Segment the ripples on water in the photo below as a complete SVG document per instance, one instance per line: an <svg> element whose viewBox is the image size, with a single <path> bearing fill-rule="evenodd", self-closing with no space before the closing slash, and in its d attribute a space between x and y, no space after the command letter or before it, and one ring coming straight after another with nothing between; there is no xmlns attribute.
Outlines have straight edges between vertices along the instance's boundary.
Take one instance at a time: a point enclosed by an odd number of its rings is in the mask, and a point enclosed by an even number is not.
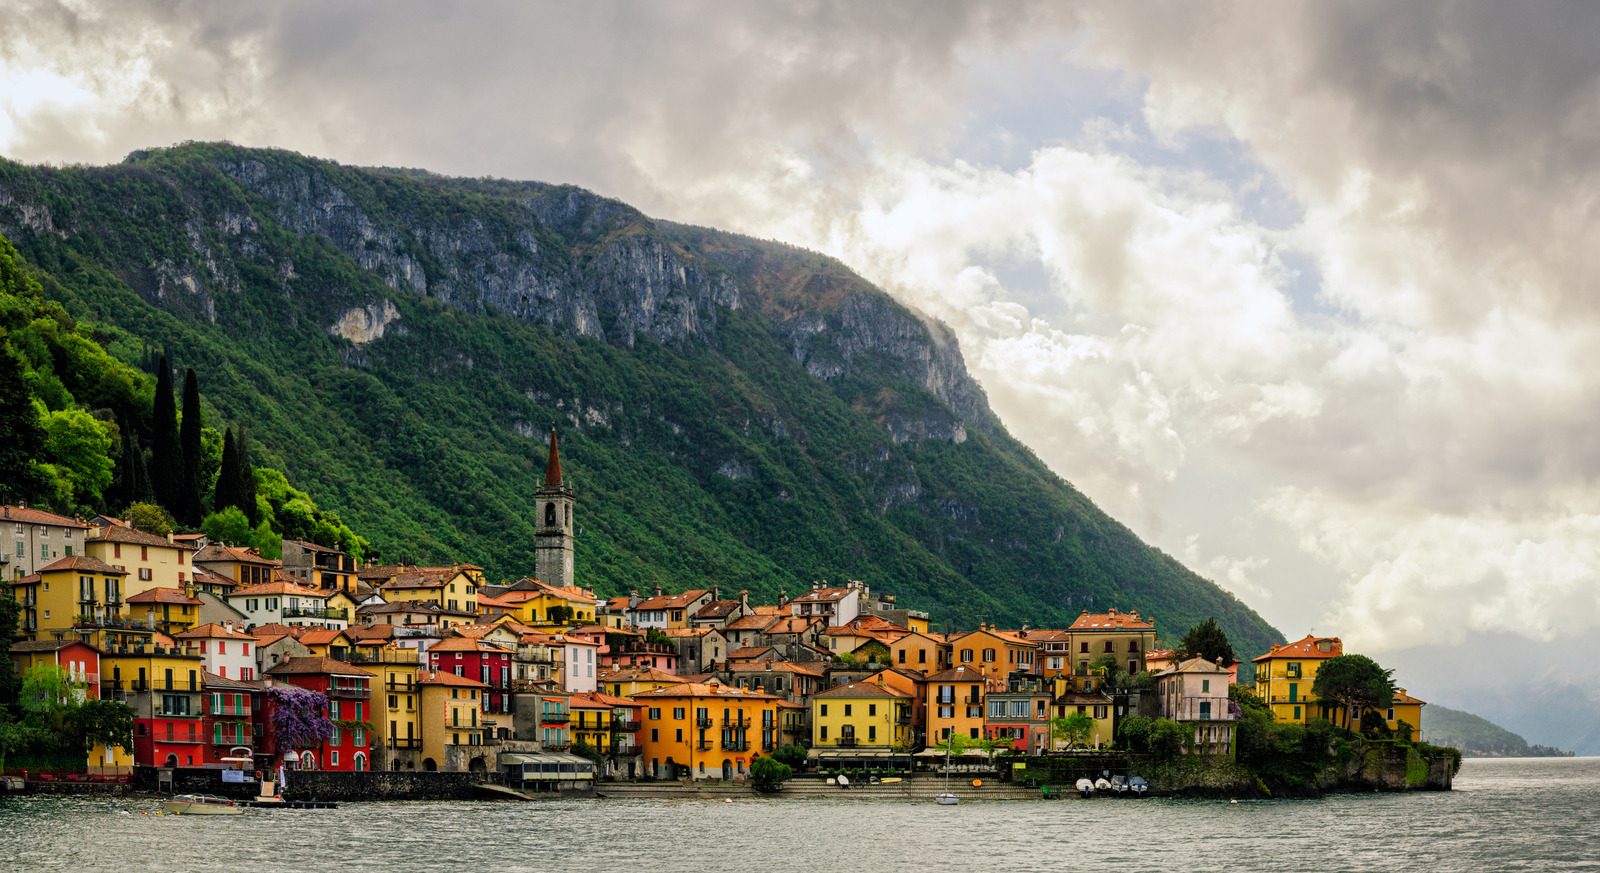
<svg viewBox="0 0 1600 873"><path fill-rule="evenodd" d="M712 801L573 800L532 803L350 803L337 810L256 812L236 817L145 817L160 804L148 799L20 798L0 801L0 869L185 873L189 871L490 871L786 871L937 871L1170 870L1193 871L1397 871L1600 870L1600 759L1466 761L1453 793L1341 796L1309 801L1064 800L1059 802L971 802L952 808L923 803L845 799Z"/></svg>

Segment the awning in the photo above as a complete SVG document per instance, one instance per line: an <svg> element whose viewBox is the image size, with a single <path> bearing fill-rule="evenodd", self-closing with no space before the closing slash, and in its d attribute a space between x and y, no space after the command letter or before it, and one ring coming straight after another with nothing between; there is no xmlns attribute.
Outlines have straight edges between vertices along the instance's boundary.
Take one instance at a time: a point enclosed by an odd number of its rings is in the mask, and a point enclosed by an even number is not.
<svg viewBox="0 0 1600 873"><path fill-rule="evenodd" d="M819 749L811 749L809 757L817 759L830 759L849 758L853 759L868 758L887 758L898 757L904 754L887 750L820 749Z"/></svg>

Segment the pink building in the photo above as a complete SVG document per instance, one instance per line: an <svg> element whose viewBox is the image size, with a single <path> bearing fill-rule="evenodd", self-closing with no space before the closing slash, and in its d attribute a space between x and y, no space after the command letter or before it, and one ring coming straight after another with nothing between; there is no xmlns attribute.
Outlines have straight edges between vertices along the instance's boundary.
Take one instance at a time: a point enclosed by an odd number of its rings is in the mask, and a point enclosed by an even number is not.
<svg viewBox="0 0 1600 873"><path fill-rule="evenodd" d="M1203 754L1231 756L1234 752L1234 735L1239 709L1229 696L1231 672L1219 663L1209 662L1202 658L1192 658L1155 675L1156 692L1163 717L1179 722L1192 729L1191 743L1187 747L1188 751Z"/></svg>

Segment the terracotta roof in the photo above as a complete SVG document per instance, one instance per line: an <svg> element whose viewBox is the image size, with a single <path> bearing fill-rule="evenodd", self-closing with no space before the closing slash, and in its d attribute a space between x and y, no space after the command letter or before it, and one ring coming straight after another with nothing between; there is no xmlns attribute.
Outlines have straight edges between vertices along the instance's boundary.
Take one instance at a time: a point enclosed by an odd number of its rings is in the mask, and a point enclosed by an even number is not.
<svg viewBox="0 0 1600 873"><path fill-rule="evenodd" d="M193 574L193 578L196 583L229 588L237 587L237 583L233 579L198 565L195 565Z"/></svg>
<svg viewBox="0 0 1600 873"><path fill-rule="evenodd" d="M278 623L266 623L250 628L250 633L258 637L265 635L294 636L305 628L291 627Z"/></svg>
<svg viewBox="0 0 1600 873"><path fill-rule="evenodd" d="M741 607L741 600L714 600L696 612L694 617L708 619L724 618Z"/></svg>
<svg viewBox="0 0 1600 873"><path fill-rule="evenodd" d="M219 688L243 691L262 691L265 685L259 680L247 680L231 679L209 671L203 671L203 685L207 688Z"/></svg>
<svg viewBox="0 0 1600 873"><path fill-rule="evenodd" d="M213 542L200 549L193 559L195 564L212 563L245 563L281 567L281 561L265 558L255 548L237 547Z"/></svg>
<svg viewBox="0 0 1600 873"><path fill-rule="evenodd" d="M635 699L644 698L720 697L731 697L760 700L775 700L774 695L742 689L713 680L709 682L684 682L663 688L646 691L634 695Z"/></svg>
<svg viewBox="0 0 1600 873"><path fill-rule="evenodd" d="M185 594L180 588L156 587L144 591L126 598L128 604L159 604L200 606L201 601Z"/></svg>
<svg viewBox="0 0 1600 873"><path fill-rule="evenodd" d="M12 644L8 650L12 652L27 652L56 651L74 645L83 645L95 650L98 654L99 649L91 644L78 640L53 640L20 641Z"/></svg>
<svg viewBox="0 0 1600 873"><path fill-rule="evenodd" d="M779 616L770 614L748 614L732 621L725 625L726 630L743 630L762 631L779 620Z"/></svg>
<svg viewBox="0 0 1600 873"><path fill-rule="evenodd" d="M448 567L413 567L400 571L383 583L380 588L414 589L435 588L441 587L468 569L480 569L474 566L462 564Z"/></svg>
<svg viewBox="0 0 1600 873"><path fill-rule="evenodd" d="M87 530L90 525L78 520L42 510L15 505L0 506L0 519L7 522L65 527Z"/></svg>
<svg viewBox="0 0 1600 873"><path fill-rule="evenodd" d="M686 608L696 600L709 594L709 589L691 589L675 595L660 595L641 600L633 611L651 611L678 608Z"/></svg>
<svg viewBox="0 0 1600 873"><path fill-rule="evenodd" d="M274 594L317 598L326 600L331 593L311 588L286 580L271 581L237 588L226 595L229 599L246 596L256 596Z"/></svg>
<svg viewBox="0 0 1600 873"><path fill-rule="evenodd" d="M881 685L875 682L853 682L836 686L812 695L812 699L833 698L910 698L909 694Z"/></svg>
<svg viewBox="0 0 1600 873"><path fill-rule="evenodd" d="M191 544L172 542L163 537L134 528L114 525L109 525L96 529L89 537L89 543L98 541L162 547L192 551L196 550Z"/></svg>
<svg viewBox="0 0 1600 873"><path fill-rule="evenodd" d="M726 657L728 661L745 660L751 660L759 658L768 653L782 656L774 646L748 646L738 648L729 652Z"/></svg>
<svg viewBox="0 0 1600 873"><path fill-rule="evenodd" d="M590 692L580 695L574 695L585 697L613 707L635 707L636 705L630 698L618 697L600 692Z"/></svg>
<svg viewBox="0 0 1600 873"><path fill-rule="evenodd" d="M731 674L757 674L767 672L782 672L822 677L827 673L823 662L763 661L761 662L748 661L741 663L728 665L727 671Z"/></svg>
<svg viewBox="0 0 1600 873"><path fill-rule="evenodd" d="M836 602L843 599L853 592L860 590L852 587L827 587L807 591L790 601L790 603L829 602Z"/></svg>
<svg viewBox="0 0 1600 873"><path fill-rule="evenodd" d="M602 672L596 681L605 682L635 682L639 681L679 683L683 681L683 677L651 667L631 666Z"/></svg>
<svg viewBox="0 0 1600 873"><path fill-rule="evenodd" d="M1137 630L1154 629L1153 618L1141 617L1137 611L1125 613L1114 610L1103 613L1093 614L1085 610L1073 623L1069 628L1074 631L1117 630Z"/></svg>
<svg viewBox="0 0 1600 873"><path fill-rule="evenodd" d="M668 628L663 632L670 638L695 638L707 636L718 631L713 628Z"/></svg>
<svg viewBox="0 0 1600 873"><path fill-rule="evenodd" d="M38 569L37 573L72 570L113 575L129 575L126 571L103 561L84 555L75 555L58 559L45 566Z"/></svg>
<svg viewBox="0 0 1600 873"><path fill-rule="evenodd" d="M478 688L484 688L488 687L482 682L443 671L421 671L418 675L418 683L423 684Z"/></svg>
<svg viewBox="0 0 1600 873"><path fill-rule="evenodd" d="M963 666L959 666L928 676L928 682L958 682L985 681L985 675L983 671Z"/></svg>
<svg viewBox="0 0 1600 873"><path fill-rule="evenodd" d="M1280 658L1325 659L1342 655L1342 641L1337 637L1318 637L1308 635L1300 640L1273 647L1264 654L1252 660L1258 662Z"/></svg>
<svg viewBox="0 0 1600 873"><path fill-rule="evenodd" d="M1188 673L1213 675L1220 674L1229 674L1230 670L1226 667L1204 658L1194 657L1185 660L1173 667L1155 674L1157 676L1163 676Z"/></svg>
<svg viewBox="0 0 1600 873"><path fill-rule="evenodd" d="M174 635L176 639L236 639L256 641L256 636L215 623L206 623Z"/></svg>
<svg viewBox="0 0 1600 873"><path fill-rule="evenodd" d="M476 596L476 600L479 607L491 607L509 610L514 610L518 608L520 604L505 597L497 597L485 594L479 591Z"/></svg>
<svg viewBox="0 0 1600 873"><path fill-rule="evenodd" d="M301 643L308 646L319 645L328 645L341 637L349 641L349 637L340 630L321 628L308 628L303 631L297 637Z"/></svg>
<svg viewBox="0 0 1600 873"><path fill-rule="evenodd" d="M453 636L442 639L428 648L428 652L471 652L508 653L510 650L502 646L480 640L466 637Z"/></svg>
<svg viewBox="0 0 1600 873"><path fill-rule="evenodd" d="M370 672L354 665L327 657L304 656L290 658L266 670L267 675L302 675L307 674L370 677Z"/></svg>
<svg viewBox="0 0 1600 873"><path fill-rule="evenodd" d="M1392 703L1396 705L1426 705L1426 702L1407 693L1405 689L1401 688L1397 688L1394 693Z"/></svg>
<svg viewBox="0 0 1600 873"><path fill-rule="evenodd" d="M780 618L767 627L763 632L769 635L805 633L822 621L821 617L788 616Z"/></svg>
<svg viewBox="0 0 1600 873"><path fill-rule="evenodd" d="M595 699L586 694L579 693L571 695L569 699L569 707L573 708L597 710L609 710L613 706Z"/></svg>
<svg viewBox="0 0 1600 873"><path fill-rule="evenodd" d="M1070 634L1067 630L1059 629L1030 629L1026 631L1028 640L1041 644L1049 642L1067 642L1070 638Z"/></svg>

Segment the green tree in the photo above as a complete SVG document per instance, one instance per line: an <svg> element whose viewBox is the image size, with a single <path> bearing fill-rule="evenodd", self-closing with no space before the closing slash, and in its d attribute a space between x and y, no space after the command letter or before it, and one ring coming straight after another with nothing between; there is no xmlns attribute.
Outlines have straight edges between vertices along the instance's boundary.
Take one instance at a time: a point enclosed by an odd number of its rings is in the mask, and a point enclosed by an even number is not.
<svg viewBox="0 0 1600 873"><path fill-rule="evenodd" d="M194 369L190 368L186 370L183 392L183 407L179 439L180 475L177 505L170 508L177 519L186 525L197 525L203 516L204 470L202 441L203 423L197 379Z"/></svg>
<svg viewBox="0 0 1600 873"><path fill-rule="evenodd" d="M1219 627L1214 618L1208 617L1206 620L1192 627L1184 636L1178 647L1178 651L1185 657L1198 657L1213 662L1220 660L1225 664L1232 664L1237 660L1230 642L1223 630Z"/></svg>
<svg viewBox="0 0 1600 873"><path fill-rule="evenodd" d="M44 482L36 463L43 449L45 437L32 396L24 380L25 364L5 341L0 338L0 501L37 500L44 489Z"/></svg>
<svg viewBox="0 0 1600 873"><path fill-rule="evenodd" d="M803 767L808 759L808 753L805 747L797 744L787 744L777 748L771 755L774 759L795 769Z"/></svg>
<svg viewBox="0 0 1600 873"><path fill-rule="evenodd" d="M603 764L605 759L602 753L594 746L584 741L578 741L572 745L570 751L574 754L587 759L594 763L597 767Z"/></svg>
<svg viewBox="0 0 1600 873"><path fill-rule="evenodd" d="M20 604L14 599L10 584L0 584L0 651L9 652L11 646L17 641L20 612ZM9 656L0 657L0 718L4 713L6 708L16 702L19 686L15 663Z"/></svg>
<svg viewBox="0 0 1600 873"><path fill-rule="evenodd" d="M1358 725L1362 709L1387 709L1392 703L1395 687L1391 670L1384 668L1371 658L1357 654L1345 654L1325 660L1317 671L1312 690L1317 699L1338 703L1344 711L1347 725Z"/></svg>
<svg viewBox="0 0 1600 873"><path fill-rule="evenodd" d="M172 532L173 528L172 519L162 507L154 503L140 502L129 505L123 513L122 519L132 526L142 531L162 536Z"/></svg>
<svg viewBox="0 0 1600 873"><path fill-rule="evenodd" d="M19 700L22 711L31 723L59 734L66 729L69 715L81 702L84 692L84 685L73 680L65 670L55 664L37 664L28 670L23 679Z"/></svg>
<svg viewBox="0 0 1600 873"><path fill-rule="evenodd" d="M259 506L255 473L250 457L249 443L243 428L238 428L235 437L235 468L232 474L235 490L235 505L245 512L252 525L259 524L263 521Z"/></svg>
<svg viewBox="0 0 1600 873"><path fill-rule="evenodd" d="M1051 719L1050 723L1052 738L1071 747L1078 747L1086 745L1094 727L1094 719L1086 713L1073 713L1072 715Z"/></svg>
<svg viewBox="0 0 1600 873"><path fill-rule="evenodd" d="M39 417L45 433L44 453L71 500L68 506L97 506L113 478L112 439L108 426L85 411L74 407L45 413Z"/></svg>
<svg viewBox="0 0 1600 873"><path fill-rule="evenodd" d="M224 543L235 546L258 547L255 531L242 511L237 506L229 506L205 516L200 527L210 541Z"/></svg>
<svg viewBox="0 0 1600 873"><path fill-rule="evenodd" d="M229 507L238 508L244 515L244 508L240 502L240 484L238 480L239 467L233 429L228 427L224 432L223 444L217 479L212 501L213 515ZM246 523L250 521L246 514Z"/></svg>
<svg viewBox="0 0 1600 873"><path fill-rule="evenodd" d="M169 361L164 355L159 362L151 413L152 431L151 455L149 471L156 501L173 513L178 509L183 474L175 407L172 388Z"/></svg>
<svg viewBox="0 0 1600 873"><path fill-rule="evenodd" d="M142 445L129 417L124 414L119 423L120 449L117 467L117 481L115 491L107 498L116 505L127 505L131 503L151 500L153 496L146 467Z"/></svg>
<svg viewBox="0 0 1600 873"><path fill-rule="evenodd" d="M97 744L117 747L127 751L133 750L134 711L126 704L119 701L90 699L84 701L69 714L70 728L81 740L86 750Z"/></svg>
<svg viewBox="0 0 1600 873"><path fill-rule="evenodd" d="M751 762L749 771L753 783L758 789L775 790L793 776L793 769L787 764L778 760L774 757L769 756L757 758Z"/></svg>

